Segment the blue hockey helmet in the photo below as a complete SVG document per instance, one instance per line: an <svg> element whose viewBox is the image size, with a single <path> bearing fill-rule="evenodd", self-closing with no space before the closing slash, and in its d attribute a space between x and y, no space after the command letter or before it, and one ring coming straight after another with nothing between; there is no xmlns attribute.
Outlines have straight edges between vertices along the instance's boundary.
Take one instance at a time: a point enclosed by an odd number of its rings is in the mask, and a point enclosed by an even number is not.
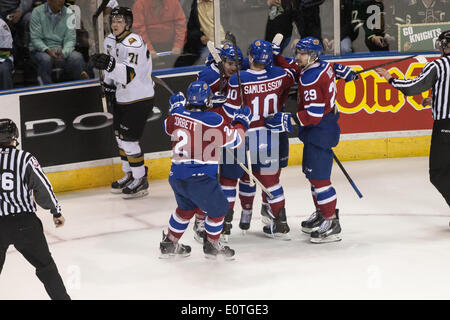
<svg viewBox="0 0 450 320"><path fill-rule="evenodd" d="M227 43L223 45L223 46L220 50L219 55L224 62L227 59L235 62L236 52L237 51L238 56L239 64L242 64L243 56L241 51L239 47L237 45L236 49L238 50L235 50L234 46L231 44Z"/></svg>
<svg viewBox="0 0 450 320"><path fill-rule="evenodd" d="M296 50L299 51L306 51L317 58L318 58L321 53L323 52L323 48L320 40L316 38L312 37L307 37L302 39L301 39L297 42L296 46Z"/></svg>
<svg viewBox="0 0 450 320"><path fill-rule="evenodd" d="M270 42L263 40L254 40L256 41L252 42L249 48L249 55L251 55L253 59L253 62L259 63L264 65L268 65L272 62L273 56L272 45Z"/></svg>
<svg viewBox="0 0 450 320"><path fill-rule="evenodd" d="M207 83L203 81L193 81L189 86L186 93L187 95L187 101L190 106L204 106L209 107L210 105L211 90Z"/></svg>

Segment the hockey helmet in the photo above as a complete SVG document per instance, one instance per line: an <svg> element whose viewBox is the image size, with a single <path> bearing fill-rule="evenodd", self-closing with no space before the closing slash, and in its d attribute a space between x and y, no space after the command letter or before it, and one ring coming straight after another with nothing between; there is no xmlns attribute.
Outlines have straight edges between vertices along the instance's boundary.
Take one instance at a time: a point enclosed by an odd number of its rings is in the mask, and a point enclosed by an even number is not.
<svg viewBox="0 0 450 320"><path fill-rule="evenodd" d="M210 106L211 90L207 83L203 81L193 81L189 86L186 93L188 105L193 106L203 106L208 107Z"/></svg>
<svg viewBox="0 0 450 320"><path fill-rule="evenodd" d="M237 50L236 50L232 44L227 43L223 45L224 46L220 49L219 56L221 57L222 61L225 61L227 59L233 61L235 61L236 57L236 51L237 51L238 56L238 60L240 65L242 64L243 56L241 51L239 47L237 45Z"/></svg>
<svg viewBox="0 0 450 320"><path fill-rule="evenodd" d="M131 30L133 23L133 14L131 9L127 7L115 7L111 12L109 19L110 26L111 26L113 17L117 17L122 16L125 20L126 25L128 26L129 30Z"/></svg>
<svg viewBox="0 0 450 320"><path fill-rule="evenodd" d="M19 139L19 134L18 129L16 125L11 119L5 119L7 118L3 119L0 119L0 144L8 144L13 141L17 141L18 137Z"/></svg>
<svg viewBox="0 0 450 320"><path fill-rule="evenodd" d="M273 56L272 45L272 44L264 40L254 40L256 41L252 42L249 48L249 56L251 56L253 60L253 62L259 63L266 66L272 63Z"/></svg>

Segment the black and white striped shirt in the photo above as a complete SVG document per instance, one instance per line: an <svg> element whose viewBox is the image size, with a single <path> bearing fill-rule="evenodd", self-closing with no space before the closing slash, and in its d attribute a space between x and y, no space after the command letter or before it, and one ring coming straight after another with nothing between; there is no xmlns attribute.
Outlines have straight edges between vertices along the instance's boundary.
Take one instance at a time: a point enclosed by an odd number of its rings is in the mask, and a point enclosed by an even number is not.
<svg viewBox="0 0 450 320"><path fill-rule="evenodd" d="M57 217L61 215L61 210L50 183L43 172L36 158L29 153L12 147L0 147L0 216L6 216L11 214L28 213L36 212L36 203L44 209L49 209L53 215Z"/></svg>
<svg viewBox="0 0 450 320"><path fill-rule="evenodd" d="M421 73L417 78L413 79L402 80L393 78L389 81L393 87L399 90L407 96L417 95L431 88L432 88L432 112L434 120L450 119L450 56L445 56L431 62L427 63Z"/></svg>

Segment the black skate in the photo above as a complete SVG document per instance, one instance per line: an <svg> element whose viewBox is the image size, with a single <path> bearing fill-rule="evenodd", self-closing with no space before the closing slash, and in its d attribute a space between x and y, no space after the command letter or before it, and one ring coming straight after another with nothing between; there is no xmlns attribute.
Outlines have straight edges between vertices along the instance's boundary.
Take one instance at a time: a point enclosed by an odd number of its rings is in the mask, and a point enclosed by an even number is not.
<svg viewBox="0 0 450 320"><path fill-rule="evenodd" d="M275 217L274 216L272 212L269 204L264 202L262 203L261 212L261 216L262 216L261 220L264 225L270 225Z"/></svg>
<svg viewBox="0 0 450 320"><path fill-rule="evenodd" d="M250 228L250 224L252 216L252 210L242 210L241 215L239 226L239 227L242 231L244 235L249 228Z"/></svg>
<svg viewBox="0 0 450 320"><path fill-rule="evenodd" d="M223 229L221 235L221 239L226 243L228 243L230 234L231 234L232 222L234 213L235 212L231 209L230 208L224 219Z"/></svg>
<svg viewBox="0 0 450 320"><path fill-rule="evenodd" d="M318 230L311 233L310 241L314 243L324 243L341 241L342 239L340 237L341 229L339 221L338 209L336 209L336 218L330 219L324 219Z"/></svg>
<svg viewBox="0 0 450 320"><path fill-rule="evenodd" d="M215 259L219 256L223 256L225 260L232 260L234 259L235 251L228 246L223 246L219 239L216 243L215 241L214 243L208 240L206 235L205 235L203 247L203 251L205 255L206 258L211 259Z"/></svg>
<svg viewBox="0 0 450 320"><path fill-rule="evenodd" d="M123 198L126 199L137 198L146 196L148 194L148 190L149 186L147 178L147 167L145 167L145 175L142 177L138 179L134 179L127 187L122 190Z"/></svg>
<svg viewBox="0 0 450 320"><path fill-rule="evenodd" d="M165 259L172 257L178 256L185 257L189 256L191 251L191 247L190 246L181 244L177 242L172 242L168 237L163 230L163 238L161 242L160 243L160 249L161 253L160 258Z"/></svg>
<svg viewBox="0 0 450 320"><path fill-rule="evenodd" d="M132 174L131 172L127 172L125 176L118 180L113 182L111 185L111 190L110 188L111 193L116 194L121 194L123 189L127 187L133 180Z"/></svg>
<svg viewBox="0 0 450 320"><path fill-rule="evenodd" d="M270 224L263 227L263 231L266 236L273 238L284 240L291 240L289 233L290 229L287 223L286 212L284 207L280 212L278 216L273 219L272 220Z"/></svg>
<svg viewBox="0 0 450 320"><path fill-rule="evenodd" d="M203 240L205 235L205 220L203 219L204 220L198 219L196 216L193 228L194 233L194 237L196 241L202 244L203 244Z"/></svg>
<svg viewBox="0 0 450 320"><path fill-rule="evenodd" d="M306 220L301 222L302 232L306 233L307 234L311 234L311 232L317 231L324 220L324 218L320 210L318 209Z"/></svg>

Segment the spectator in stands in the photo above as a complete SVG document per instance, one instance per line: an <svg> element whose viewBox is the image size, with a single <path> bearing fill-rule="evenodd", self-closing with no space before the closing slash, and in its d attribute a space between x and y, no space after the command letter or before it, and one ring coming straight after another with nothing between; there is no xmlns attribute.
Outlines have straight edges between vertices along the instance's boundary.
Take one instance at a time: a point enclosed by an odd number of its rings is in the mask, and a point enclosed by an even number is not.
<svg viewBox="0 0 450 320"><path fill-rule="evenodd" d="M134 16L134 22L133 26L134 32L142 36L150 51L153 61L158 60L157 52L171 51L173 55L180 55L185 42L186 32L186 18L182 8L178 0L136 0L132 8Z"/></svg>
<svg viewBox="0 0 450 320"><path fill-rule="evenodd" d="M30 36L31 40L30 44L31 54L37 68L38 77L44 85L52 82L52 67L64 68L65 80L75 80L86 79L89 77L86 71L86 65L82 55L78 52L74 50L76 42L76 31L74 27L70 27L72 24L68 21L74 13L69 9L64 6L64 0L48 0L47 2L37 7L33 10L30 24Z"/></svg>
<svg viewBox="0 0 450 320"><path fill-rule="evenodd" d="M340 7L341 5L340 20L340 42L341 54L353 52L352 43L358 36L358 32L359 31L355 30L356 24L352 22L352 18L353 0L341 0ZM334 53L334 34L328 32L328 35L324 30L323 44L325 53L326 52ZM328 19L323 24L324 29L325 30L334 31L333 19ZM333 2L329 1L324 4L329 6L328 12L333 12Z"/></svg>
<svg viewBox="0 0 450 320"><path fill-rule="evenodd" d="M199 60L203 53L206 56L205 52L207 52L206 45L208 41L212 41L214 44L214 23L213 0L193 0L187 26L187 41L183 49L183 55L177 59L174 66L176 67L193 65ZM220 29L221 38L220 41L224 40L225 34L222 25Z"/></svg>
<svg viewBox="0 0 450 320"><path fill-rule="evenodd" d="M13 38L13 46L14 44L13 52L17 63L22 65L24 60L28 55L29 31L29 25L31 14L33 0L0 0L0 16L8 25L11 31Z"/></svg>
<svg viewBox="0 0 450 320"><path fill-rule="evenodd" d="M357 19L362 26L365 32L365 44L370 51L382 51L389 50L389 35L385 31L385 9L383 0L360 0L355 3L354 9L357 15Z"/></svg>
<svg viewBox="0 0 450 320"><path fill-rule="evenodd" d="M450 1L446 0L410 0L405 10L400 11L404 14L405 23L407 24L424 23L429 23L448 22L450 19L449 12L450 14Z"/></svg>
<svg viewBox="0 0 450 320"><path fill-rule="evenodd" d="M9 28L7 24L4 20L0 18L0 90L5 90L13 88L13 82L12 78L13 68L13 59L12 54L13 42L12 35Z"/></svg>
<svg viewBox="0 0 450 320"><path fill-rule="evenodd" d="M265 40L272 41L274 37L277 33L281 33L284 37L281 46L282 51L289 43L291 39L293 28L292 22L295 24L299 33L302 38L310 36L320 39L322 39L322 31L320 16L320 5L326 0L266 0L269 7L269 14L266 26L265 36Z"/></svg>

